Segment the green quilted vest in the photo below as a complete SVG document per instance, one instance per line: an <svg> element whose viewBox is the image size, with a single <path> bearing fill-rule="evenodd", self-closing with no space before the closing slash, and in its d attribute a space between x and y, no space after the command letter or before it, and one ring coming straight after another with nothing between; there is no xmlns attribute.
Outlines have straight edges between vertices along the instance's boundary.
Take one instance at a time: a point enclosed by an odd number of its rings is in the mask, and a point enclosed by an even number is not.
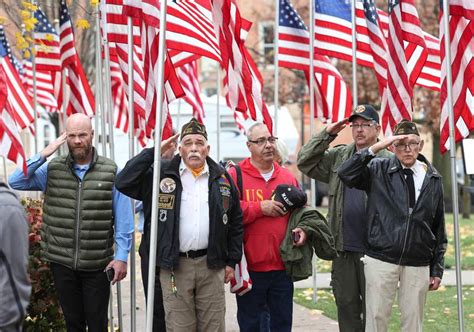
<svg viewBox="0 0 474 332"><path fill-rule="evenodd" d="M81 182L72 169L72 161L70 155L55 158L48 164L48 176L44 202L43 221L41 232L44 257L48 261L64 265L74 270L91 271L104 269L113 257L114 232L113 225L113 188L117 167L112 160L97 155L94 148L94 156L89 169Z"/></svg>

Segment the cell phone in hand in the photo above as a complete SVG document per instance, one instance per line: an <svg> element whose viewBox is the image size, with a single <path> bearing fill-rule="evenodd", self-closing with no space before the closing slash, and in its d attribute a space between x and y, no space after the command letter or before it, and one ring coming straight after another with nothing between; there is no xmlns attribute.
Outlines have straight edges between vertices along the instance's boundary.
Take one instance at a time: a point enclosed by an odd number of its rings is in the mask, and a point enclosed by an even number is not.
<svg viewBox="0 0 474 332"><path fill-rule="evenodd" d="M114 277L115 272L113 268L110 268L105 271L108 281L112 282L111 281L115 278Z"/></svg>
<svg viewBox="0 0 474 332"><path fill-rule="evenodd" d="M295 243L297 243L300 239L300 234L297 232L293 232L292 235L294 244Z"/></svg>

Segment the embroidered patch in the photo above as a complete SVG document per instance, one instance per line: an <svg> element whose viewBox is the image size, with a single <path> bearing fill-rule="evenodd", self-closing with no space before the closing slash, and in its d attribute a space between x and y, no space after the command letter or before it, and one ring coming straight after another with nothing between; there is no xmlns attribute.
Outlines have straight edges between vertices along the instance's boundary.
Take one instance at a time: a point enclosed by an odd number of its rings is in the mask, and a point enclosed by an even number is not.
<svg viewBox="0 0 474 332"><path fill-rule="evenodd" d="M355 113L361 113L365 111L365 107L362 105L361 105L357 107L355 111Z"/></svg>
<svg viewBox="0 0 474 332"><path fill-rule="evenodd" d="M175 197L174 195L164 194L160 194L159 197L159 209L174 209Z"/></svg>
<svg viewBox="0 0 474 332"><path fill-rule="evenodd" d="M173 179L169 178L165 178L161 180L160 185L160 190L164 193L169 193L173 192L176 188L176 183Z"/></svg>

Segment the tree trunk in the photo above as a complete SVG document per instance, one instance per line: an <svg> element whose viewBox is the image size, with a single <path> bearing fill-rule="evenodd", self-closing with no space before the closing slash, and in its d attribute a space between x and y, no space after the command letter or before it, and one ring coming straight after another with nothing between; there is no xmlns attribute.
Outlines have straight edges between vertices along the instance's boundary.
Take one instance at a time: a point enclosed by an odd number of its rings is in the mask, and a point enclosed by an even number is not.
<svg viewBox="0 0 474 332"><path fill-rule="evenodd" d="M433 135L433 163L434 167L438 170L443 177L444 197L446 212L452 212L452 199L451 176L451 169L450 162L449 153L442 154L435 152L439 151L440 141L440 137L437 133Z"/></svg>

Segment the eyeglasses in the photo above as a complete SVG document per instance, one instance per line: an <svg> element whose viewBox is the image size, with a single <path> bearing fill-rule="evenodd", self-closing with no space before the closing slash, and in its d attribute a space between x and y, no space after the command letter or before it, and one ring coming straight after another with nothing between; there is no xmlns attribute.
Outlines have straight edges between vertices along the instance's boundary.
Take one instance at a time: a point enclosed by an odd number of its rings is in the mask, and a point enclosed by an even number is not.
<svg viewBox="0 0 474 332"><path fill-rule="evenodd" d="M271 136L272 137L265 137L259 138L256 140L248 140L248 142L255 144L259 146L262 146L266 144L267 142L271 144L275 144L278 139L279 138L275 137Z"/></svg>
<svg viewBox="0 0 474 332"><path fill-rule="evenodd" d="M395 148L400 151L406 150L408 147L411 150L413 150L417 148L420 144L420 142L411 142L407 144L397 143L399 144L394 144Z"/></svg>
<svg viewBox="0 0 474 332"><path fill-rule="evenodd" d="M361 124L351 124L350 127L357 130L358 129L364 129L369 128L377 125L374 123L363 123Z"/></svg>

